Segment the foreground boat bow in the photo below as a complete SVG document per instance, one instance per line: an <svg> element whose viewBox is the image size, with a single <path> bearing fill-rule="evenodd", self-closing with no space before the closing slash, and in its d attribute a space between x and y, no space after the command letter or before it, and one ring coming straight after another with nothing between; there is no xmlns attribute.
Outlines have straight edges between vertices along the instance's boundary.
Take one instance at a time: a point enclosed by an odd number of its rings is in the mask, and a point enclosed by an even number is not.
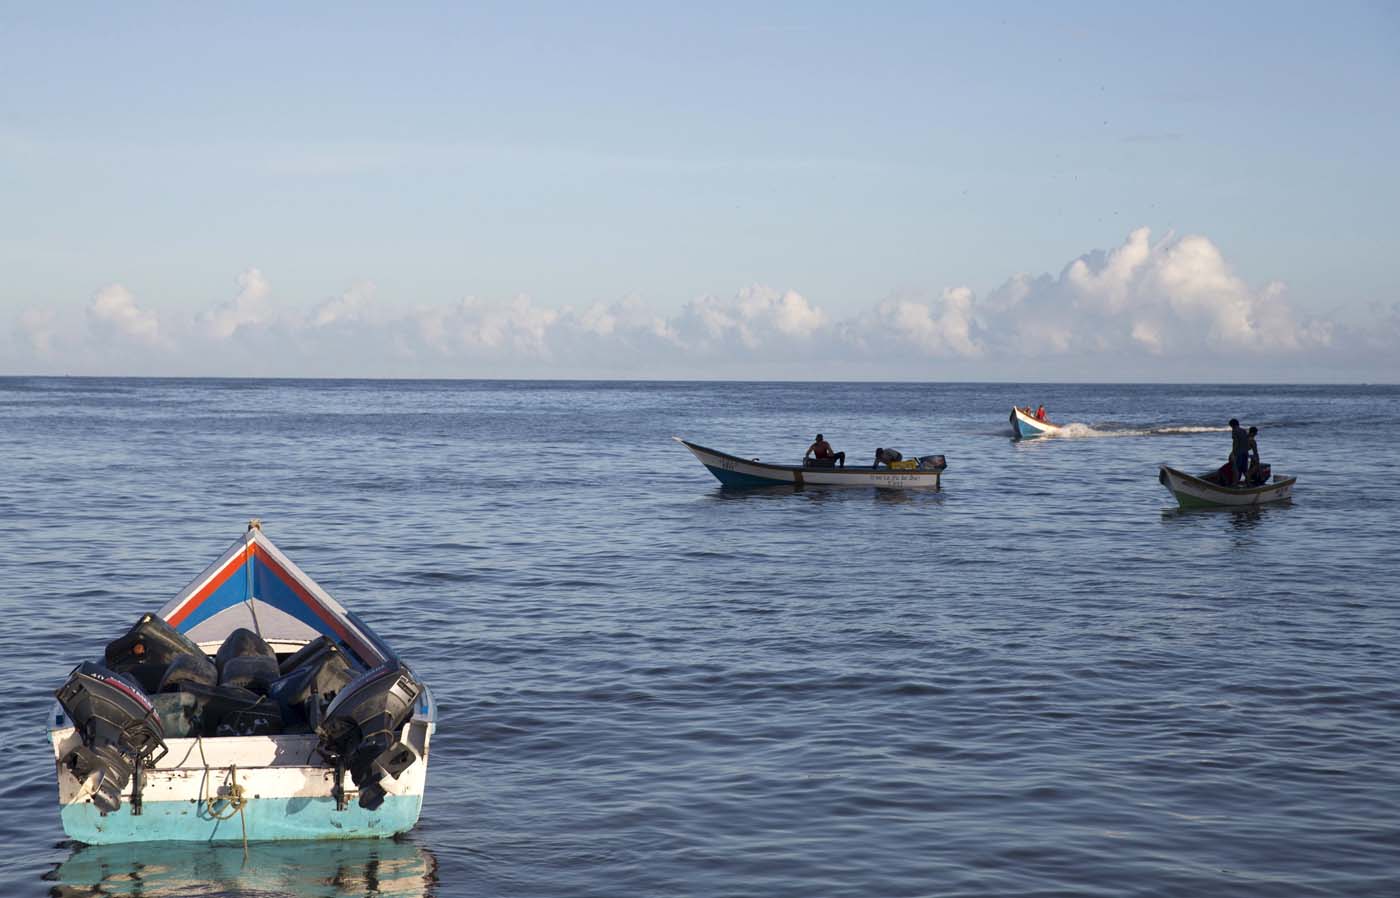
<svg viewBox="0 0 1400 898"><path fill-rule="evenodd" d="M144 615L128 633L109 644L102 663L81 663L58 692L49 728L56 763L62 821L68 836L89 844L153 841L279 840L391 836L412 828L420 813L436 711L429 690L364 622L341 606L274 545L255 520L241 539L157 613Z"/></svg>

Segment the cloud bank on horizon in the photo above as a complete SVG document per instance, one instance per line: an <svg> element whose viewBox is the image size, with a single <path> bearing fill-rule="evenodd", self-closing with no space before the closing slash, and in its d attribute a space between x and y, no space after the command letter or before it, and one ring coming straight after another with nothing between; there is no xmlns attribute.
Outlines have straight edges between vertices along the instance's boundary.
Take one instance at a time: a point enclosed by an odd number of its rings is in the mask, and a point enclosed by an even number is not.
<svg viewBox="0 0 1400 898"><path fill-rule="evenodd" d="M753 285L730 297L700 296L670 315L659 315L635 298L550 309L523 295L499 302L468 297L449 304L411 307L381 302L372 283L363 282L307 308L280 303L264 273L252 267L238 276L236 294L185 316L158 316L122 283L100 287L85 304L71 309L30 308L13 321L3 373L206 376L840 379L939 380L1395 380L1400 334L1400 302L1379 309L1365 327L1298 314L1279 281L1253 287L1235 274L1217 246L1205 236L1168 234L1154 242L1146 227L1132 231L1120 246L1074 258L1056 276L1017 274L982 297L966 286L892 293L856 313L837 318L797 291Z"/></svg>

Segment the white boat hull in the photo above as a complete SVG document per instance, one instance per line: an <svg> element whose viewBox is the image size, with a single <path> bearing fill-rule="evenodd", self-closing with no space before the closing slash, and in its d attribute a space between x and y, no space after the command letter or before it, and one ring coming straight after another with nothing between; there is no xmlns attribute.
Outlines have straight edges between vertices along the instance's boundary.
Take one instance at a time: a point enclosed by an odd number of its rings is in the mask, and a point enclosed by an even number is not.
<svg viewBox="0 0 1400 898"><path fill-rule="evenodd" d="M1062 430L1062 427L1026 414L1021 409L1013 407L1009 419L1015 438L1022 439L1055 434Z"/></svg>
<svg viewBox="0 0 1400 898"><path fill-rule="evenodd" d="M811 485L900 489L917 489L940 490L943 468L913 469L893 469L858 466L836 467L812 467L770 464L742 458L707 448L676 438L698 458L725 487L750 488L788 485L797 487Z"/></svg>
<svg viewBox="0 0 1400 898"><path fill-rule="evenodd" d="M396 779L384 778L385 803L373 812L358 807L355 786L345 777L346 805L340 810L333 795L334 771L319 758L315 734L165 740L169 752L146 773L139 815L129 800L113 813L102 815L92 803L90 784L77 780L63 764L56 763L62 822L69 836L88 845L142 841L227 841L388 837L411 829L418 819L424 793L430 739L436 724L418 717L406 723L404 735L420 757ZM56 760L67 755L81 740L72 725L49 731ZM241 789L243 802L239 810L234 787Z"/></svg>
<svg viewBox="0 0 1400 898"><path fill-rule="evenodd" d="M1191 475L1164 465L1160 467L1159 480L1177 499L1181 507L1247 507L1290 499L1296 478L1279 476L1269 483L1253 487L1223 487L1195 475Z"/></svg>

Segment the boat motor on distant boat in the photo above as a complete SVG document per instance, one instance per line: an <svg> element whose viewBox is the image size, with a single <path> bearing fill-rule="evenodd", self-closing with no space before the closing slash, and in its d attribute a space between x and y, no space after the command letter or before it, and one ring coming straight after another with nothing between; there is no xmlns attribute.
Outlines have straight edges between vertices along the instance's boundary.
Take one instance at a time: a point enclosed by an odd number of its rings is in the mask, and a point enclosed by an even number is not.
<svg viewBox="0 0 1400 898"><path fill-rule="evenodd" d="M144 614L126 634L108 644L102 662L82 662L58 691L49 729L56 762L62 821L68 836L89 844L153 841L279 840L392 836L415 825L421 808L435 708L429 691L370 628L340 605L281 553L252 521L245 536L156 614Z"/></svg>
<svg viewBox="0 0 1400 898"><path fill-rule="evenodd" d="M1173 494L1182 508L1221 507L1244 507L1290 499L1296 476L1271 476L1267 469L1258 483L1243 483L1232 486L1223 485L1219 471L1191 475L1163 464L1159 470L1159 482Z"/></svg>

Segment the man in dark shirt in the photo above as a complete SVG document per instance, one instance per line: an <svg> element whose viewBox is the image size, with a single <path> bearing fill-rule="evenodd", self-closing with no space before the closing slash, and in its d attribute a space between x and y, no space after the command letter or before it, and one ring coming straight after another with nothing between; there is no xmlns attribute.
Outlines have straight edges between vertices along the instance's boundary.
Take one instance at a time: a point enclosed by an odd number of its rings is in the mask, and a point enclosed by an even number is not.
<svg viewBox="0 0 1400 898"><path fill-rule="evenodd" d="M1240 481L1248 469L1250 436L1241 426L1237 418L1232 418L1229 422L1232 441L1231 458L1233 477L1232 486Z"/></svg>
<svg viewBox="0 0 1400 898"><path fill-rule="evenodd" d="M1256 437L1258 432L1258 427L1252 426L1248 428L1247 450L1248 454L1247 480L1250 485L1258 485L1262 480L1262 469Z"/></svg>

